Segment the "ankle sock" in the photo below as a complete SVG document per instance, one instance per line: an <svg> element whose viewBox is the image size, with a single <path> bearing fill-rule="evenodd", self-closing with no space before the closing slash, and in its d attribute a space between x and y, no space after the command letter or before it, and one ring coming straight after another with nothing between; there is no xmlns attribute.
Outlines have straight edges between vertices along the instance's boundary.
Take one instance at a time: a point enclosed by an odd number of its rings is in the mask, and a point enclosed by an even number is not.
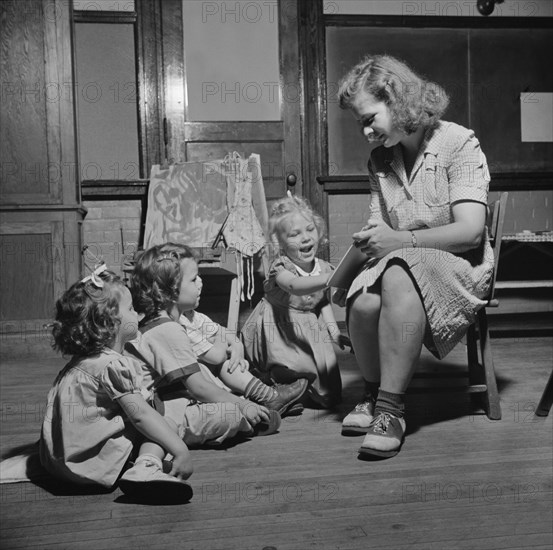
<svg viewBox="0 0 553 550"><path fill-rule="evenodd" d="M380 412L387 412L398 418L403 418L405 410L404 393L395 393L379 390L375 408L375 416Z"/></svg>
<svg viewBox="0 0 553 550"><path fill-rule="evenodd" d="M265 384L260 380L256 378L252 378L246 387L244 394L246 398L259 403L265 402L275 396L276 392L274 388L270 387Z"/></svg>
<svg viewBox="0 0 553 550"><path fill-rule="evenodd" d="M368 397L371 401L376 402L379 390L380 382L371 382L364 380L364 399Z"/></svg>

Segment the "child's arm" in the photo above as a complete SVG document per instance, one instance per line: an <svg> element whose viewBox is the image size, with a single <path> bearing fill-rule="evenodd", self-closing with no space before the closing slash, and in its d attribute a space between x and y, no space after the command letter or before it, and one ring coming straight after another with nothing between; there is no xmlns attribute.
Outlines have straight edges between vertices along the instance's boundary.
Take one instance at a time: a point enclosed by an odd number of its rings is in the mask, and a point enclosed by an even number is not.
<svg viewBox="0 0 553 550"><path fill-rule="evenodd" d="M227 349L228 345L226 340L222 334L222 327L219 326L214 334L210 335L208 339L212 345L211 348L202 354L198 355L198 359L202 362L212 365L222 365L227 358Z"/></svg>
<svg viewBox="0 0 553 550"><path fill-rule="evenodd" d="M330 273L312 276L298 276L286 270L282 270L276 275L275 280L278 286L290 294L300 296L306 295L323 289L327 287L327 282L330 277Z"/></svg>
<svg viewBox="0 0 553 550"><path fill-rule="evenodd" d="M172 469L170 474L181 479L185 479L189 478L193 471L192 459L187 446L170 427L161 415L146 402L140 393L129 393L118 398L118 402L136 429L148 439L160 445L166 452L170 453L174 456Z"/></svg>
<svg viewBox="0 0 553 550"><path fill-rule="evenodd" d="M335 318L331 305L327 303L321 310L321 315L325 321L327 325L328 331L333 342L337 345L343 350L347 346L352 347L350 338L346 335L341 333Z"/></svg>
<svg viewBox="0 0 553 550"><path fill-rule="evenodd" d="M248 362L244 358L244 347L235 332L220 326L217 332L209 338L213 345L208 351L198 356L200 361L213 365L221 365L231 373L238 367L243 373L249 368Z"/></svg>
<svg viewBox="0 0 553 550"><path fill-rule="evenodd" d="M234 372L236 368L239 368L242 373L249 369L249 364L245 357L243 344L235 332L227 329L226 332L226 337L228 348L227 347L228 360L224 366L228 371L230 373Z"/></svg>
<svg viewBox="0 0 553 550"><path fill-rule="evenodd" d="M326 323L328 332L333 342L338 346L343 347L343 345L340 341L340 331L333 312L331 304L327 304L321 308L321 315L325 322Z"/></svg>

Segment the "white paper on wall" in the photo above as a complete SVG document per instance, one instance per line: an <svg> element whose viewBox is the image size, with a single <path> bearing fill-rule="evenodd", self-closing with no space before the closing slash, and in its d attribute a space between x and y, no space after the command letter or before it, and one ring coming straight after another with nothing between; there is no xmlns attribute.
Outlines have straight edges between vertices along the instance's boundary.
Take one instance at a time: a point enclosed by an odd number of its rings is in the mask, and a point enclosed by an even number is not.
<svg viewBox="0 0 553 550"><path fill-rule="evenodd" d="M520 94L521 112L521 142L553 142L553 93L546 93L526 92Z"/></svg>

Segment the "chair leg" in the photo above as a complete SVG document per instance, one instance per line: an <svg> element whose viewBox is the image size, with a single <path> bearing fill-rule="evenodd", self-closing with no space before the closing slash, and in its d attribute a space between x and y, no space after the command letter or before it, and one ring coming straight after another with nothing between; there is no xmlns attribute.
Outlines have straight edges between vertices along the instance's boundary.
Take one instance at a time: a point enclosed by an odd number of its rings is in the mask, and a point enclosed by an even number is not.
<svg viewBox="0 0 553 550"><path fill-rule="evenodd" d="M469 328L466 335L468 368L468 382L470 386L484 382L481 375L480 365L478 360L477 341L476 325L472 324ZM470 396L471 401L474 406L482 406L482 396L478 393L471 393Z"/></svg>
<svg viewBox="0 0 553 550"><path fill-rule="evenodd" d="M552 371L549 378L539 403L535 413L538 416L548 416L548 415L553 403L553 371Z"/></svg>
<svg viewBox="0 0 553 550"><path fill-rule="evenodd" d="M482 362L487 389L486 395L487 407L487 417L492 420L497 420L501 419L501 410L496 380L488 326L487 315L484 308L478 312L479 331Z"/></svg>
<svg viewBox="0 0 553 550"><path fill-rule="evenodd" d="M467 354L469 373L469 382L471 385L480 382L479 367L477 349L477 338L475 326L473 323L469 328L467 332Z"/></svg>

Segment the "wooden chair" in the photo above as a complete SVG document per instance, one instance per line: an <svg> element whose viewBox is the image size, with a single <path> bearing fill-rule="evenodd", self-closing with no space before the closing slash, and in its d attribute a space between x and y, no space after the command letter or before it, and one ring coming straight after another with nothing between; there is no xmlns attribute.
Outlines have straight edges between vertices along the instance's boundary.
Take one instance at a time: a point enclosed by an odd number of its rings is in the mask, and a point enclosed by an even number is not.
<svg viewBox="0 0 553 550"><path fill-rule="evenodd" d="M486 305L478 311L476 320L469 328L467 333L468 385L464 386L444 386L427 388L415 387L410 387L407 393L434 393L450 391L460 393L468 393L474 398L478 393L483 396L483 407L489 419L494 420L501 420L501 410L495 375L493 358L488 325L487 308L498 307L499 303L495 296L495 285L498 269L505 212L508 196L508 192L500 194L499 199L488 205L487 225L494 255L494 267L492 280ZM416 373L414 378L459 377L457 373L438 374ZM480 359L478 352L478 340L480 349ZM466 377L466 373L461 376Z"/></svg>
<svg viewBox="0 0 553 550"><path fill-rule="evenodd" d="M500 306L495 296L495 286L499 263L505 213L509 193L505 192L500 195L499 199L489 205L488 228L494 254L494 270L487 303L485 307L479 310L476 322L470 326L467 335L467 350L469 374L469 384L466 392L473 394L483 394L485 411L490 420L501 420L501 410L499 396L497 388L487 315L487 308ZM480 354L481 364L479 361L477 347L478 339L480 344Z"/></svg>

